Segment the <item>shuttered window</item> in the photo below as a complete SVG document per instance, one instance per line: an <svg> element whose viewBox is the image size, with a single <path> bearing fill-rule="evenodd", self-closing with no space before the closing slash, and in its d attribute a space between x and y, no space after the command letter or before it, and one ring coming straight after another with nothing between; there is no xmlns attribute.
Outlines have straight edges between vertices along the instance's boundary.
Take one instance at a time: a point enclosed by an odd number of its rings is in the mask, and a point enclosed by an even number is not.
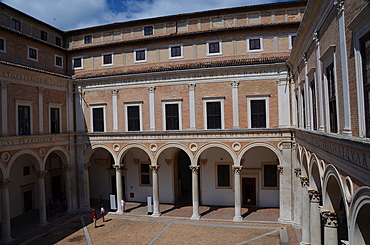
<svg viewBox="0 0 370 245"><path fill-rule="evenodd" d="M207 102L207 129L221 129L221 103L219 102Z"/></svg>
<svg viewBox="0 0 370 245"><path fill-rule="evenodd" d="M50 108L50 113L51 133L53 134L60 133L60 127L59 108Z"/></svg>
<svg viewBox="0 0 370 245"><path fill-rule="evenodd" d="M98 108L94 108L92 109L93 115L93 132L103 132L104 130L104 108L102 107Z"/></svg>
<svg viewBox="0 0 370 245"><path fill-rule="evenodd" d="M24 106L20 105L19 107L18 105L18 134L21 135L30 135L30 106Z"/></svg>
<svg viewBox="0 0 370 245"><path fill-rule="evenodd" d="M127 118L128 122L127 123L128 127L128 131L140 131L140 113L139 106L127 106Z"/></svg>
<svg viewBox="0 0 370 245"><path fill-rule="evenodd" d="M179 111L178 104L167 104L165 105L166 121L166 130L179 130Z"/></svg>
<svg viewBox="0 0 370 245"><path fill-rule="evenodd" d="M330 127L330 132L334 133L338 133L337 122L336 94L335 76L334 73L334 65L332 64L326 68L326 73L328 84L329 109Z"/></svg>
<svg viewBox="0 0 370 245"><path fill-rule="evenodd" d="M370 139L370 33L368 33L361 41L362 46L361 50L363 67L363 74L364 98L365 118L365 123L366 137Z"/></svg>
<svg viewBox="0 0 370 245"><path fill-rule="evenodd" d="M251 127L254 128L266 128L266 105L265 100L252 100L250 101L251 105Z"/></svg>
<svg viewBox="0 0 370 245"><path fill-rule="evenodd" d="M218 187L230 187L230 165L228 164L223 165L219 164L218 166L217 164L217 183Z"/></svg>

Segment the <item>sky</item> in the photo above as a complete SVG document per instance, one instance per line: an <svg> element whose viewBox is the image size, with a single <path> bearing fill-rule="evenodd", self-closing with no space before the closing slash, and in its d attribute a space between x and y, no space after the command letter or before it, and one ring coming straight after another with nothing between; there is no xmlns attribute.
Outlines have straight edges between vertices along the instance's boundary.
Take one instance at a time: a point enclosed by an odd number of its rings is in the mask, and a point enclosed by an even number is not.
<svg viewBox="0 0 370 245"><path fill-rule="evenodd" d="M55 27L64 31L118 22L163 16L184 13L196 12L214 9L227 8L249 5L262 4L275 2L290 1L288 0L0 0L0 1L32 16Z"/></svg>

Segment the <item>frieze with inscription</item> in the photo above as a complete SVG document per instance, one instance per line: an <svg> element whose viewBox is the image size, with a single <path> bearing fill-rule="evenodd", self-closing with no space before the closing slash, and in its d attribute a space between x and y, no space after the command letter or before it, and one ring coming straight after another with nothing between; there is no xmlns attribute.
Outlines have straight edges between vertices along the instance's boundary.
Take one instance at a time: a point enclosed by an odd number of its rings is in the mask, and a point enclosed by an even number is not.
<svg viewBox="0 0 370 245"><path fill-rule="evenodd" d="M44 143L53 142L66 141L70 138L66 137L40 137L35 138L19 139L18 139L0 140L0 146L11 146L16 145L31 144Z"/></svg>
<svg viewBox="0 0 370 245"><path fill-rule="evenodd" d="M0 76L14 79L21 80L25 81L38 83L45 84L53 86L66 87L68 87L68 85L63 83L39 78L32 77L21 74L12 73L1 71L0 72Z"/></svg>

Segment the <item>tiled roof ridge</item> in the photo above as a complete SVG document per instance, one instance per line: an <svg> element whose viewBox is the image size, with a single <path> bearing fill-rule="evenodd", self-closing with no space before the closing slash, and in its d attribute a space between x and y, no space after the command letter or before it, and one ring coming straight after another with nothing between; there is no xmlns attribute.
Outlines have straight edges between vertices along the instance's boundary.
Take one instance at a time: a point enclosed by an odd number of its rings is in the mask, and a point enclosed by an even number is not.
<svg viewBox="0 0 370 245"><path fill-rule="evenodd" d="M141 68L130 68L126 70L114 70L98 72L78 74L71 76L75 79L93 78L98 77L103 77L120 75L137 74L142 73L159 72L179 70L193 69L204 68L218 67L237 66L243 65L266 64L284 62L288 60L289 56L280 56L278 57L273 57L253 58L235 59L216 61L212 61L193 63L182 63L182 64L154 66Z"/></svg>

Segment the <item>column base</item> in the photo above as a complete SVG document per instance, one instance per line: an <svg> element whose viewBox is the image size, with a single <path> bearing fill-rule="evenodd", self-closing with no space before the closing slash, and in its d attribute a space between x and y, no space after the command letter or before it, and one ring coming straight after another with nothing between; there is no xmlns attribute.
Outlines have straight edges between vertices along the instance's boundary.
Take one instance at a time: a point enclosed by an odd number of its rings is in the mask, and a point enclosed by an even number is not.
<svg viewBox="0 0 370 245"><path fill-rule="evenodd" d="M0 240L0 244L5 244L3 245L9 244L13 241L13 237L12 239L11 237L6 239Z"/></svg>
<svg viewBox="0 0 370 245"><path fill-rule="evenodd" d="M195 215L194 214L191 216L191 220L200 220L201 216L199 214Z"/></svg>
<svg viewBox="0 0 370 245"><path fill-rule="evenodd" d="M243 220L242 216L235 216L233 219L234 222L241 222Z"/></svg>
<svg viewBox="0 0 370 245"><path fill-rule="evenodd" d="M43 227L48 225L48 222L46 221L38 224Z"/></svg>
<svg viewBox="0 0 370 245"><path fill-rule="evenodd" d="M301 241L300 244L301 245L310 245L310 243L305 242Z"/></svg>
<svg viewBox="0 0 370 245"><path fill-rule="evenodd" d="M154 217L160 217L161 213L157 212L159 213L154 212L151 216Z"/></svg>
<svg viewBox="0 0 370 245"><path fill-rule="evenodd" d="M278 222L282 224L293 224L293 220L286 220L279 218L278 217Z"/></svg>

